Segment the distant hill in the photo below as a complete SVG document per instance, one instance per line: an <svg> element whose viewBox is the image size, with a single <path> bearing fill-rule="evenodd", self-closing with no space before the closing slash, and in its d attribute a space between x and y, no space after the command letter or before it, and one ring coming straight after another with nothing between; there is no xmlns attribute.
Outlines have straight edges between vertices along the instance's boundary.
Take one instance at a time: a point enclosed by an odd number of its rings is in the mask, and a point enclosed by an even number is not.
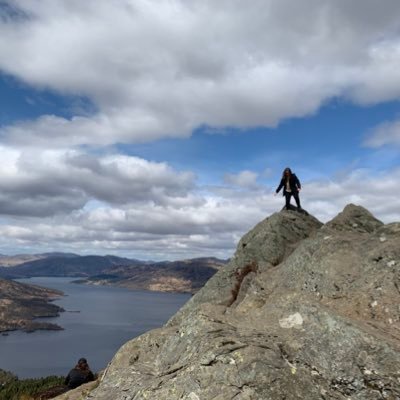
<svg viewBox="0 0 400 400"><path fill-rule="evenodd" d="M212 257L207 257L176 261L151 262L125 258L110 255L102 256L95 255L83 256L71 253L46 253L36 255L0 256L0 264L5 260L7 264L0 267L0 277L8 279L28 278L41 276L60 277L69 277L84 278L78 283L84 283L100 285L110 285L136 289L171 292L183 292L194 293L200 289L214 273L228 262Z"/></svg>
<svg viewBox="0 0 400 400"><path fill-rule="evenodd" d="M57 330L62 329L58 326L47 322L39 322L33 320L36 318L58 316L63 309L56 305L48 302L64 294L59 291L2 279L0 279L0 332L21 329L27 331L31 331L39 329L47 329Z"/></svg>
<svg viewBox="0 0 400 400"><path fill-rule="evenodd" d="M0 267L0 277L11 279L42 276L63 277L87 277L102 273L106 270L117 265L119 266L126 265L135 265L142 262L135 260L108 255L104 256L91 255L87 256L81 256L69 253L46 253L48 254L35 255L31 256L32 258L13 267Z"/></svg>
<svg viewBox="0 0 400 400"><path fill-rule="evenodd" d="M154 263L143 265L119 266L109 269L106 273L94 276L79 282L102 285L112 285L134 289L138 289L169 292L180 292L195 293L221 268L228 262L214 258L196 258L186 260L170 262L169 261Z"/></svg>
<svg viewBox="0 0 400 400"><path fill-rule="evenodd" d="M11 256L0 254L0 266L3 267L12 267L28 262L38 260L44 258L46 258L46 255L40 254L22 254Z"/></svg>

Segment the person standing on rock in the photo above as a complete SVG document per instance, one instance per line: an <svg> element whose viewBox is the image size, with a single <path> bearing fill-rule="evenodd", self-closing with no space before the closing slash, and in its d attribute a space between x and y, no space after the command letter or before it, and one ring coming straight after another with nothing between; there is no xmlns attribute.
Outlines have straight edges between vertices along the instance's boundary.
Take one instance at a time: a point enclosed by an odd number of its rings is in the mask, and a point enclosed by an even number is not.
<svg viewBox="0 0 400 400"><path fill-rule="evenodd" d="M287 167L283 170L282 178L278 187L277 187L275 195L279 193L279 192L283 187L283 194L285 197L286 202L285 206L288 211L290 208L290 202L292 195L296 202L298 209L301 209L299 194L299 192L301 189L301 185L299 180L296 175L292 173L291 169Z"/></svg>

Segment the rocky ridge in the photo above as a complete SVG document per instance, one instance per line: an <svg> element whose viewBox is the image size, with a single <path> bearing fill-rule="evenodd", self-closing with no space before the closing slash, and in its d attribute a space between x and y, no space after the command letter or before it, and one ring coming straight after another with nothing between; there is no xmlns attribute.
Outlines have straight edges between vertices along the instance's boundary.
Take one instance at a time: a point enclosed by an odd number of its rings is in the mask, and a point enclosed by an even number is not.
<svg viewBox="0 0 400 400"><path fill-rule="evenodd" d="M289 211L274 214L260 223L242 238L230 263L222 269L162 328L151 331L127 343L117 352L98 388L85 398L103 400L176 399L199 400L253 400L330 399L345 400L400 399L400 223L383 224L362 207L348 205L336 218L324 225L310 215Z"/></svg>

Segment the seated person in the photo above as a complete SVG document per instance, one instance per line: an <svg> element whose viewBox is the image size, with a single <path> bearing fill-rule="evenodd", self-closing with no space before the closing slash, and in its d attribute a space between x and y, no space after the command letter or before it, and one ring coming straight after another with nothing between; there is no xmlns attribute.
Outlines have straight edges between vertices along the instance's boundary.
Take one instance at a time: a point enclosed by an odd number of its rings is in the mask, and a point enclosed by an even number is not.
<svg viewBox="0 0 400 400"><path fill-rule="evenodd" d="M73 389L83 384L95 380L94 376L90 369L86 359L84 358L80 358L77 364L69 373L65 380L65 385L67 385L69 389Z"/></svg>

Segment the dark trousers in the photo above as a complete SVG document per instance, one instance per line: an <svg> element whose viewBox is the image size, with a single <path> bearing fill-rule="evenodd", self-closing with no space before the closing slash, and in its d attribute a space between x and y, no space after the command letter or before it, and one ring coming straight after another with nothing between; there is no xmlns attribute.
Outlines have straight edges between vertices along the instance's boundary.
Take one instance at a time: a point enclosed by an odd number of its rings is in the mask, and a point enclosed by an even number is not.
<svg viewBox="0 0 400 400"><path fill-rule="evenodd" d="M299 196L298 192L285 192L286 205L286 209L289 209L290 207L290 202L291 196L293 196L296 202L298 208L301 208Z"/></svg>

